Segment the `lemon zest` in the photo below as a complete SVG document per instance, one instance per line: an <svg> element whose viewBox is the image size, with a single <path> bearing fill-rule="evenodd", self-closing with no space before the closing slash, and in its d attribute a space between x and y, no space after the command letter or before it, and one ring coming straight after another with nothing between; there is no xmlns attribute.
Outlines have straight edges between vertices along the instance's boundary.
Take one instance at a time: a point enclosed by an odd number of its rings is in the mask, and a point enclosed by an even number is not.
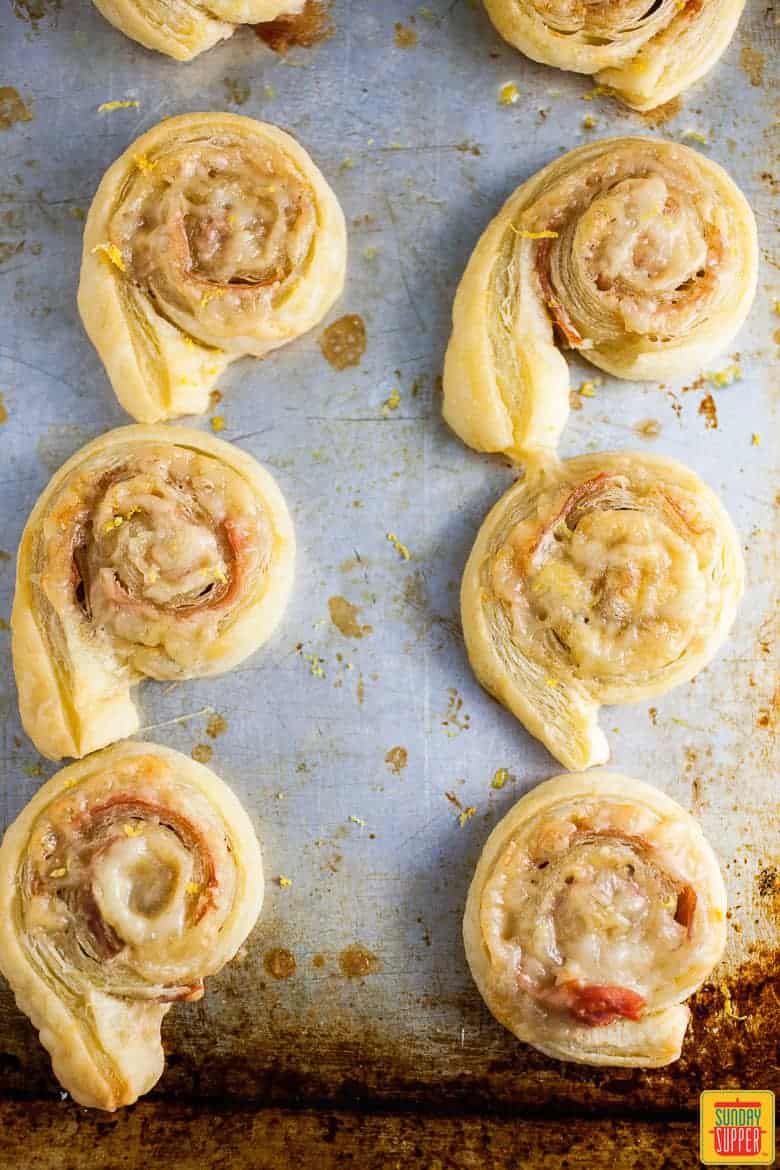
<svg viewBox="0 0 780 1170"><path fill-rule="evenodd" d="M118 110L134 108L139 108L140 103L138 99L125 99L123 100L113 100L102 103L98 108L98 113L111 112Z"/></svg>
<svg viewBox="0 0 780 1170"><path fill-rule="evenodd" d="M99 253L103 255L123 274L126 270L126 265L120 249L113 243L108 242L99 244L92 250L92 254Z"/></svg>
<svg viewBox="0 0 780 1170"><path fill-rule="evenodd" d="M407 561L411 560L411 554L408 548L401 542L396 534L392 532L386 533L386 538L390 544L391 543L402 560Z"/></svg>

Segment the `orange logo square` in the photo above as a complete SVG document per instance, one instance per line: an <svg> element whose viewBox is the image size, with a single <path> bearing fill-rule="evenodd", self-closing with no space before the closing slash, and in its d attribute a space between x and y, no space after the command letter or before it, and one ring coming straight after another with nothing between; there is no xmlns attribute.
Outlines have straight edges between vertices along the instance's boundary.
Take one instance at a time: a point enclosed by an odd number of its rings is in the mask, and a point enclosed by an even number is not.
<svg viewBox="0 0 780 1170"><path fill-rule="evenodd" d="M706 1090L700 1094L700 1160L706 1165L737 1165L741 1166L760 1165L772 1165L775 1157L775 1098L773 1092L765 1090Z"/></svg>

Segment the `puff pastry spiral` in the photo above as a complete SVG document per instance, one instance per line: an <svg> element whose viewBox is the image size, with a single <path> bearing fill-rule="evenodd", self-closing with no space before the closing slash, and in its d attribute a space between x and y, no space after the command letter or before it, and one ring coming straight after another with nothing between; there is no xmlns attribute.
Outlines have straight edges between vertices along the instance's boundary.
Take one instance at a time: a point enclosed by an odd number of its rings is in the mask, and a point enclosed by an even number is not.
<svg viewBox="0 0 780 1170"><path fill-rule="evenodd" d="M286 505L272 477L249 456L227 443L189 428L130 426L107 433L80 450L56 474L39 499L26 525L18 554L16 588L11 622L13 659L23 725L40 752L53 759L82 756L138 730L138 717L129 688L143 677L171 680L221 673L235 666L268 638L281 617L292 583L295 539Z"/></svg>
<svg viewBox="0 0 780 1170"><path fill-rule="evenodd" d="M599 705L646 700L690 679L711 660L732 626L743 587L744 568L737 533L717 497L694 473L671 459L625 452L583 456L542 466L510 488L485 518L466 566L461 589L462 622L468 655L478 679L566 767L576 771L608 760L610 748L598 724Z"/></svg>
<svg viewBox="0 0 780 1170"><path fill-rule="evenodd" d="M200 999L204 981L232 958L253 927L263 902L263 879L260 849L249 819L235 796L212 771L173 750L132 742L116 746L62 770L45 784L6 833L0 851L0 965L14 992L20 1009L30 1017L51 1057L55 1075L78 1103L111 1111L132 1103L156 1083L165 1064L160 1035L161 1021L174 1002Z"/></svg>
<svg viewBox="0 0 780 1170"><path fill-rule="evenodd" d="M464 919L465 952L479 990L494 1016L521 1040L558 1059L593 1065L659 1067L678 1059L690 1014L683 1001L703 983L723 952L726 935L726 893L715 856L694 819L658 789L615 773L558 775L522 798L494 829L485 846L470 888Z"/></svg>
<svg viewBox="0 0 780 1170"><path fill-rule="evenodd" d="M646 111L669 101L702 77L716 62L730 42L744 6L744 0L664 0L652 5L643 0L624 0L620 3L585 0L485 0L486 9L497 30L508 42L535 61L577 73L593 75L632 108Z"/></svg>
<svg viewBox="0 0 780 1170"><path fill-rule="evenodd" d="M315 326L342 292L346 261L346 226L338 201L307 153L283 130L247 117L220 113L194 113L165 120L140 138L105 172L86 221L78 302L83 323L104 364L119 402L138 421L149 422L207 410L211 388L229 363L245 355L263 356Z"/></svg>
<svg viewBox="0 0 780 1170"><path fill-rule="evenodd" d="M756 220L743 196L721 167L684 146L646 138L618 138L595 142L565 154L518 188L487 228L470 259L455 298L452 330L444 371L444 418L471 447L522 458L530 451L554 448L568 415L569 373L559 345L571 347L597 366L621 378L641 380L672 379L697 370L729 344L747 316L757 285Z"/></svg>
<svg viewBox="0 0 780 1170"><path fill-rule="evenodd" d="M188 61L219 42L232 36L238 26L272 21L281 16L296 15L303 11L306 0L187 0L92 0L108 21L126 35L144 46L181 61Z"/></svg>

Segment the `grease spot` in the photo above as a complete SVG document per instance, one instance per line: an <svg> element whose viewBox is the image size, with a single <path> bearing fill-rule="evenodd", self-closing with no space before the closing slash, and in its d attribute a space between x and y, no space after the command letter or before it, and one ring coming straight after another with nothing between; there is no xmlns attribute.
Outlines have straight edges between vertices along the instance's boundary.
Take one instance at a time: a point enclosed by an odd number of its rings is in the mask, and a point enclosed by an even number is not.
<svg viewBox="0 0 780 1170"><path fill-rule="evenodd" d="M31 25L33 29L37 30L40 22L48 15L54 21L62 6L62 0L13 0L13 7L14 15L20 20Z"/></svg>
<svg viewBox="0 0 780 1170"><path fill-rule="evenodd" d="M0 89L0 130L7 130L17 123L28 122L33 120L32 112L24 102L15 88L3 85Z"/></svg>
<svg viewBox="0 0 780 1170"><path fill-rule="evenodd" d="M749 78L752 86L759 87L763 84L763 70L765 62L765 55L751 46L743 46L740 53L740 65Z"/></svg>
<svg viewBox="0 0 780 1170"><path fill-rule="evenodd" d="M358 365L366 349L367 339L365 324L362 317L356 314L350 314L339 318L326 329L319 340L321 351L328 362L337 370L341 370Z"/></svg>
<svg viewBox="0 0 780 1170"><path fill-rule="evenodd" d="M296 961L291 952L284 948L273 948L265 954L263 962L266 972L276 980L288 980L296 972Z"/></svg>
<svg viewBox="0 0 780 1170"><path fill-rule="evenodd" d="M244 105L249 98L251 93L251 88L248 82L244 80L225 78L223 84L228 101L236 105Z"/></svg>
<svg viewBox="0 0 780 1170"><path fill-rule="evenodd" d="M211 746L205 743L195 744L192 750L191 755L194 760L202 764L207 764L211 759L213 754L213 750Z"/></svg>
<svg viewBox="0 0 780 1170"><path fill-rule="evenodd" d="M661 425L656 419L647 419L635 424L634 429L637 434L642 438L648 441L653 440L659 436L661 432Z"/></svg>
<svg viewBox="0 0 780 1170"><path fill-rule="evenodd" d="M209 717L206 729L208 736L213 739L224 733L228 727L228 722L222 715L215 713Z"/></svg>
<svg viewBox="0 0 780 1170"><path fill-rule="evenodd" d="M392 773L399 776L408 763L408 752L406 748L402 746L395 746L386 753L384 760Z"/></svg>
<svg viewBox="0 0 780 1170"><path fill-rule="evenodd" d="M341 952L339 956L339 965L342 972L347 978L362 978L380 970L381 965L377 956L369 950L358 944L352 944Z"/></svg>
<svg viewBox="0 0 780 1170"><path fill-rule="evenodd" d="M358 620L358 615L361 607L347 601L344 597L336 595L328 599L328 605L331 621L345 637L362 638L373 632L373 626L366 624L361 624Z"/></svg>
<svg viewBox="0 0 780 1170"><path fill-rule="evenodd" d="M401 21L396 21L395 26L394 44L400 48L411 48L417 45L418 39L418 35L415 29L405 25Z"/></svg>
<svg viewBox="0 0 780 1170"><path fill-rule="evenodd" d="M4 395L0 392L0 425L5 424L8 420L9 416L4 400Z"/></svg>

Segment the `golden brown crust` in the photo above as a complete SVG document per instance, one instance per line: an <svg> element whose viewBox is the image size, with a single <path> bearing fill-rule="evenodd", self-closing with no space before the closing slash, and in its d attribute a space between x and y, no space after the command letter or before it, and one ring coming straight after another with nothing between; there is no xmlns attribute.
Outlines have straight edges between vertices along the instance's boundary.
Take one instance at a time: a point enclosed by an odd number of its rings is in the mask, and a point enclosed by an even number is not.
<svg viewBox="0 0 780 1170"><path fill-rule="evenodd" d="M29 1016L51 1056L56 1077L80 1104L112 1111L133 1102L154 1085L164 1068L159 1026L174 1001L201 997L204 980L232 958L256 922L263 900L262 861L254 831L238 800L212 771L173 750L142 743L123 743L62 770L45 784L6 832L0 851L0 965L21 1009Z"/></svg>
<svg viewBox="0 0 780 1170"><path fill-rule="evenodd" d="M555 1058L593 1065L659 1067L678 1059L689 1016L684 1000L700 986L722 954L726 936L726 895L718 864L699 827L683 809L657 789L615 772L559 775L536 788L519 801L493 830L484 848L469 891L463 926L466 954L475 981L490 1011L519 1038ZM688 899L687 922L678 922L679 901Z"/></svg>
<svg viewBox="0 0 780 1170"><path fill-rule="evenodd" d="M563 155L517 189L484 232L467 265L453 304L453 326L444 368L444 418L465 442L479 450L501 451L518 460L554 450L568 414L570 378L561 347L572 347L595 365L619 377L635 380L673 379L698 369L732 340L750 310L757 280L757 240L753 213L737 187L718 165L680 144L635 137L597 141Z"/></svg>
<svg viewBox="0 0 780 1170"><path fill-rule="evenodd" d="M744 7L744 0L663 0L649 7L644 0L624 0L620 3L581 3L577 0L484 0L489 17L504 38L531 59L566 70L590 75L636 110L649 110L668 102L703 76L716 62L730 42Z"/></svg>
<svg viewBox="0 0 780 1170"><path fill-rule="evenodd" d="M131 686L144 676L167 680L226 672L260 646L278 625L292 585L295 546L292 525L284 500L271 476L244 452L203 432L177 427L130 426L106 433L75 454L53 478L33 509L20 543L12 621L12 650L23 724L40 751L51 758L80 757L138 730L138 719L130 694Z"/></svg>
<svg viewBox="0 0 780 1170"><path fill-rule="evenodd" d="M693 472L671 459L625 452L590 455L534 467L499 500L483 523L465 569L461 589L462 622L470 662L481 684L510 710L567 768L580 769L607 762L610 749L597 721L600 704L638 701L657 695L691 678L711 660L731 627L743 589L744 569L737 534L717 497Z"/></svg>
<svg viewBox="0 0 780 1170"><path fill-rule="evenodd" d="M105 366L115 392L125 409L140 422L153 422L208 410L211 390L228 364L245 355L263 356L316 326L341 293L346 268L346 228L338 200L305 150L287 134L271 125L228 113L193 113L165 120L134 142L103 176L86 222L78 300L82 321Z"/></svg>

